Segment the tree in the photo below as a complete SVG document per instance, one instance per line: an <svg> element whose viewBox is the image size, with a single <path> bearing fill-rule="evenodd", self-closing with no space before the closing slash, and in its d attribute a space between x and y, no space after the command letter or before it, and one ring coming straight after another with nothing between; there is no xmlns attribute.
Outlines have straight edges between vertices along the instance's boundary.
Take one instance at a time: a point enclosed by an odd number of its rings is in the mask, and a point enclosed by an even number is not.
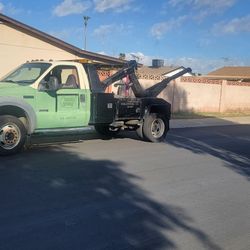
<svg viewBox="0 0 250 250"><path fill-rule="evenodd" d="M126 56L125 53L120 53L119 55L119 59L125 60Z"/></svg>

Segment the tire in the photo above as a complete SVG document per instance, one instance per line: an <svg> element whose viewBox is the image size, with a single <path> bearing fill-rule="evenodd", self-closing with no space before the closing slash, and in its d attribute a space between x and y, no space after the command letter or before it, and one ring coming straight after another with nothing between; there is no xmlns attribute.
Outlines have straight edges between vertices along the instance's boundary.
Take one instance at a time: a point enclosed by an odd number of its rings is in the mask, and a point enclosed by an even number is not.
<svg viewBox="0 0 250 250"><path fill-rule="evenodd" d="M23 123L17 118L13 116L5 115L1 116L0 117L0 155L2 156L11 155L16 153L20 151L23 147L25 143L26 139L27 132L25 127Z"/></svg>
<svg viewBox="0 0 250 250"><path fill-rule="evenodd" d="M143 127L141 124L136 130L136 132L137 136L141 139L144 139L143 131Z"/></svg>
<svg viewBox="0 0 250 250"><path fill-rule="evenodd" d="M110 129L109 125L103 124L97 124L96 126L95 124L95 129L97 132L98 133L103 136L108 137L113 137L117 135L119 133L120 129L118 128L115 130Z"/></svg>
<svg viewBox="0 0 250 250"><path fill-rule="evenodd" d="M169 129L169 121L167 118L160 114L156 113L153 113L149 114L145 117L142 130L144 139L151 142L160 142L164 141L167 133Z"/></svg>

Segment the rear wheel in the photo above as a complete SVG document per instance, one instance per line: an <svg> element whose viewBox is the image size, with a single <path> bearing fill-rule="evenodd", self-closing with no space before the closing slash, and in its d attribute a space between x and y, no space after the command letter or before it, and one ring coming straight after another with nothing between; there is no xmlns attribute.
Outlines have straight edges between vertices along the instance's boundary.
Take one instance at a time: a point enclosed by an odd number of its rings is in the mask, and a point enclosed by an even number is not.
<svg viewBox="0 0 250 250"><path fill-rule="evenodd" d="M22 122L17 118L13 116L3 115L5 116L0 116L0 155L10 155L16 153L20 150L21 150L25 143L26 137L26 133L27 135L26 129Z"/></svg>
<svg viewBox="0 0 250 250"><path fill-rule="evenodd" d="M143 132L144 139L145 139L152 142L160 142L164 140L166 136L167 132L169 128L169 120L164 116L160 114L156 113L152 113L150 114L149 114L145 117L142 130Z"/></svg>
<svg viewBox="0 0 250 250"><path fill-rule="evenodd" d="M143 131L143 127L142 124L140 125L139 126L136 130L136 132L137 136L141 139L144 139Z"/></svg>
<svg viewBox="0 0 250 250"><path fill-rule="evenodd" d="M117 135L119 133L120 129L121 128L115 128L113 129L109 127L111 126L104 124L97 124L96 126L95 124L95 129L99 134L104 136L113 137Z"/></svg>

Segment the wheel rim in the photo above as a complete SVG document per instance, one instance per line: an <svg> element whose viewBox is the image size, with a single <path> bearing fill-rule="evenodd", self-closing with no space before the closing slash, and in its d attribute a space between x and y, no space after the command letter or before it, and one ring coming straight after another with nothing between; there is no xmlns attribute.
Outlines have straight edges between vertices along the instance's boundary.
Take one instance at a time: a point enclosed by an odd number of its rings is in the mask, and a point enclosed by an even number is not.
<svg viewBox="0 0 250 250"><path fill-rule="evenodd" d="M159 118L155 119L152 123L151 128L151 132L154 138L158 138L157 139L163 136L165 129L165 125L163 120Z"/></svg>
<svg viewBox="0 0 250 250"><path fill-rule="evenodd" d="M1 147L7 150L10 150L14 148L19 144L20 140L20 129L14 124L10 123L3 125L0 129L0 143Z"/></svg>

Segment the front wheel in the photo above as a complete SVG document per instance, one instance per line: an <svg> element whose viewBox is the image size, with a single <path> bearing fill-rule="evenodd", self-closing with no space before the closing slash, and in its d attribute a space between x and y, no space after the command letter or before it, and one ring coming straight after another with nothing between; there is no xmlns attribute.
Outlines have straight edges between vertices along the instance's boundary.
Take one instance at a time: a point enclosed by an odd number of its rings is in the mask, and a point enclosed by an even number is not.
<svg viewBox="0 0 250 250"><path fill-rule="evenodd" d="M25 143L26 137L26 133L27 135L26 129L22 122L17 118L13 116L5 115L4 116L0 116L0 155L9 155L14 154L21 150Z"/></svg>
<svg viewBox="0 0 250 250"><path fill-rule="evenodd" d="M142 129L144 138L145 139L152 142L160 142L164 140L169 129L169 120L164 116L160 114L156 113L153 113L149 114L145 117Z"/></svg>

